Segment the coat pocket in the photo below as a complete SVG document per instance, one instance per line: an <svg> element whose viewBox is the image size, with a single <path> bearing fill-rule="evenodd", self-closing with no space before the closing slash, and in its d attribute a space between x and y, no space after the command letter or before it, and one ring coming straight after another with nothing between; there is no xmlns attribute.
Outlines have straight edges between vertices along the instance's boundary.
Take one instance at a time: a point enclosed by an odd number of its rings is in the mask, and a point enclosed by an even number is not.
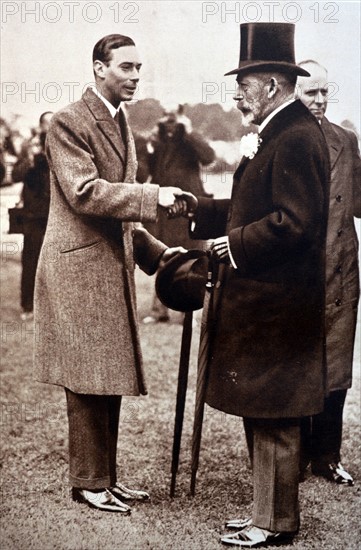
<svg viewBox="0 0 361 550"><path fill-rule="evenodd" d="M104 252L104 240L98 240L87 243L82 244L76 243L69 243L59 250L59 257L62 262L66 262L68 266L72 265L77 266L80 264L86 268L89 264L95 261L101 261L101 257Z"/></svg>

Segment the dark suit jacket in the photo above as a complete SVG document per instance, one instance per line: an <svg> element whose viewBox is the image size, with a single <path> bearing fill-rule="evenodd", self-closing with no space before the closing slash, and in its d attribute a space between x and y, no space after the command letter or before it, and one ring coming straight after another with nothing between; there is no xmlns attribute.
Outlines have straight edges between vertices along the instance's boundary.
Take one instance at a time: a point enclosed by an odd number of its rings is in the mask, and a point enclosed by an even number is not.
<svg viewBox="0 0 361 550"><path fill-rule="evenodd" d="M324 396L324 295L325 275L324 258L328 203L329 161L324 137L318 123L301 102L296 101L276 114L261 134L262 143L253 160L243 159L235 173L231 201L222 201L201 199L196 221L195 238L209 238L228 234L231 252L238 268L229 267L220 270L221 275L214 292L215 302L219 304L216 314L213 345L210 361L207 401L211 406L232 414L262 418L298 417L315 413L322 409Z"/></svg>

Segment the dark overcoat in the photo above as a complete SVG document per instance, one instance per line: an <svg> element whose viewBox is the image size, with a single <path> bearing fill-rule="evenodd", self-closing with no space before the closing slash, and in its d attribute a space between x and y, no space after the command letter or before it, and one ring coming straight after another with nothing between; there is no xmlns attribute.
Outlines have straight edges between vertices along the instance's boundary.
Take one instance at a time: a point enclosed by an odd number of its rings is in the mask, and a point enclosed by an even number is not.
<svg viewBox="0 0 361 550"><path fill-rule="evenodd" d="M35 293L35 368L37 381L66 386L75 393L133 395L146 392L137 324L133 253L139 258L145 271L154 274L160 256L166 247L142 229L134 247L133 236L137 223L156 220L159 186L134 183L137 166L132 135L124 119L125 135L122 139L119 125L113 120L108 109L92 90L88 89L80 100L57 113L52 119L47 139L47 152L51 174L51 197L48 224L38 266Z"/></svg>
<svg viewBox="0 0 361 550"><path fill-rule="evenodd" d="M331 123L324 117L321 125L329 148L331 168L330 198L329 217L327 235L326 274L326 348L327 370L327 387L328 391L343 390L351 387L352 375L353 354L359 293L358 242L354 221L354 216L361 217L361 160L356 136L353 132Z"/></svg>
<svg viewBox="0 0 361 550"><path fill-rule="evenodd" d="M326 144L320 126L302 103L297 101L284 108L272 118L261 134L262 142L254 158L242 160L234 176L231 200L200 200L194 234L196 238L214 238L227 234L229 238L230 248L237 269L230 266L220 267L219 278L214 288L215 318L206 401L210 405L227 413L249 417L269 418L298 417L321 412L324 399L324 296L325 276L324 257L328 204L329 162Z"/></svg>

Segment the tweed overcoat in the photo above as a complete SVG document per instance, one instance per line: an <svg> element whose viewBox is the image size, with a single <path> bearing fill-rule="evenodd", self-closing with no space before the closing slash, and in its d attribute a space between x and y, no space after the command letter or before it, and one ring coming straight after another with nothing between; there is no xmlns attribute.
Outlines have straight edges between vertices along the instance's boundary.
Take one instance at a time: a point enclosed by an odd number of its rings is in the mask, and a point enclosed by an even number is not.
<svg viewBox="0 0 361 550"><path fill-rule="evenodd" d="M323 118L321 126L329 148L331 167L330 200L327 236L326 271L326 348L327 370L327 387L328 391L343 390L351 387L354 340L355 335L359 294L358 241L354 221L354 216L361 217L361 162L356 135L352 132L334 124Z"/></svg>
<svg viewBox="0 0 361 550"><path fill-rule="evenodd" d="M295 101L275 115L261 133L262 141L254 158L242 160L235 173L231 200L200 199L194 234L196 238L215 238L225 234L229 236L230 250L237 268L220 266L219 276L214 289L214 323L213 327L206 403L227 413L248 417L269 418L299 417L320 412L324 402L324 297L325 275L324 257L328 206L329 164L327 148L320 126L302 103Z"/></svg>
<svg viewBox="0 0 361 550"><path fill-rule="evenodd" d="M124 134L122 139L120 127L112 118L108 109L92 90L88 89L80 100L57 113L52 119L47 139L47 152L51 174L51 194L48 224L38 266L35 293L35 376L38 381L64 386L76 393L134 395L146 392L137 324L134 276L134 254L140 259L142 268L149 273L155 273L160 256L166 247L144 230L137 232L141 235L133 246L135 228L143 221L154 221L157 215L158 185L134 183L137 166L133 139L127 123L123 121Z"/></svg>

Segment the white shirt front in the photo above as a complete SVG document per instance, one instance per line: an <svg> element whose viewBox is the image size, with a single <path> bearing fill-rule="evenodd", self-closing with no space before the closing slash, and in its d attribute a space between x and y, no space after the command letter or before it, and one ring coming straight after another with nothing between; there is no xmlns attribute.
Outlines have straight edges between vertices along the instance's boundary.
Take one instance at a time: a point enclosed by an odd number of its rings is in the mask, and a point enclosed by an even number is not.
<svg viewBox="0 0 361 550"><path fill-rule="evenodd" d="M120 103L117 109L101 94L97 88L92 87L91 89L97 96L102 101L109 111L113 119L115 117L116 113L120 110L121 106Z"/></svg>
<svg viewBox="0 0 361 550"><path fill-rule="evenodd" d="M258 132L259 134L263 131L266 126L275 115L283 109L295 101L295 98L292 98L281 105L269 114L259 126L258 128Z"/></svg>

